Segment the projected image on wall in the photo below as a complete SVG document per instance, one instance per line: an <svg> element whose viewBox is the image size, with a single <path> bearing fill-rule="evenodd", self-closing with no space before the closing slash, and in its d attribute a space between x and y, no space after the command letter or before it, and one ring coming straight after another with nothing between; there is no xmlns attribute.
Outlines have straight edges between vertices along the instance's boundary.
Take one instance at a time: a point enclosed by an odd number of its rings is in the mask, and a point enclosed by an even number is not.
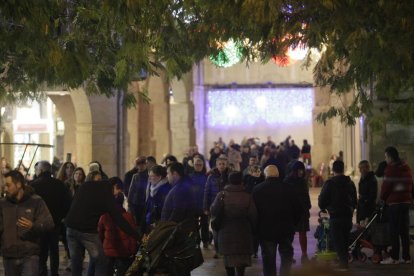
<svg viewBox="0 0 414 276"><path fill-rule="evenodd" d="M314 88L290 87L288 88L249 88L227 89L210 89L207 93L207 99L206 103L207 113L206 121L209 131L206 139L212 141L221 135L226 139L234 138L236 141L245 137L266 137L270 134L277 139L283 140L288 135L296 136L296 139L307 139L311 142L312 132L312 111L314 107Z"/></svg>

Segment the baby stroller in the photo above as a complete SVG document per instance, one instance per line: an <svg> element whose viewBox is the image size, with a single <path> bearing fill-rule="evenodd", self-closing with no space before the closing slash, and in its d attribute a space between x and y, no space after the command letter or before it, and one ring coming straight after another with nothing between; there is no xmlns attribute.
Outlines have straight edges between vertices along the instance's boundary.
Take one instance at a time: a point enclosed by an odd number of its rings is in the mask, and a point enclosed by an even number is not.
<svg viewBox="0 0 414 276"><path fill-rule="evenodd" d="M159 274L164 274L172 276L186 275L185 271L190 271L199 266L204 262L201 251L197 242L196 232L191 232L185 231L185 222L179 224L169 221L157 223L158 224L142 242L134 261L125 274L127 276L139 275L140 276L147 272L148 275Z"/></svg>
<svg viewBox="0 0 414 276"><path fill-rule="evenodd" d="M335 260L337 257L336 253L332 250L333 246L329 234L329 213L325 210L321 210L318 215L319 216L318 221L319 224L316 229L314 236L317 240L317 251L315 254L315 260L321 260L328 261Z"/></svg>
<svg viewBox="0 0 414 276"><path fill-rule="evenodd" d="M349 263L356 259L360 261L365 262L369 257L375 263L379 263L382 258L382 250L386 248L389 243L388 230L388 226L384 218L384 204L379 204L374 213L368 221L364 226L357 225L356 230L352 231L350 237L351 243L348 249L349 251Z"/></svg>

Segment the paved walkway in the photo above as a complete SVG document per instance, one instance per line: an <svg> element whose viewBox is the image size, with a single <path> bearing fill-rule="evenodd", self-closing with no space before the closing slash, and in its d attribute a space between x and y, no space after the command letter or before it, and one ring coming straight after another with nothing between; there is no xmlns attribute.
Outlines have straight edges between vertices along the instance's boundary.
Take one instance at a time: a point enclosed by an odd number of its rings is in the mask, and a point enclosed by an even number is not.
<svg viewBox="0 0 414 276"><path fill-rule="evenodd" d="M294 243L295 255L295 259L299 261L294 265L294 269L291 275L302 275L306 276L323 275L359 275L363 276L392 275L414 275L414 264L404 265L390 265L386 266L372 263L368 260L365 264L355 260L350 266L349 272L343 273L333 272L328 263L322 262L314 263L304 266L300 265L300 256L301 254L299 244L296 236ZM214 250L210 248L203 250L203 253L205 260L204 264L191 273L194 276L224 276L226 275L222 259L213 259ZM311 224L311 230L308 234L308 253L310 257L314 256L316 245L316 241L313 235L317 225L318 212L317 203L317 198L320 192L320 188L311 188L310 192L312 204L311 217L310 226ZM257 259L252 259L252 266L246 269L246 276L257 276L262 275L262 268L260 251ZM62 256L60 275L70 275L72 274L63 270L66 266L67 262ZM4 275L2 261L0 261L0 275ZM411 256L414 256L414 246L411 246ZM86 275L86 269L85 269L83 275ZM63 257L63 247L61 251ZM86 262L84 267L87 268Z"/></svg>

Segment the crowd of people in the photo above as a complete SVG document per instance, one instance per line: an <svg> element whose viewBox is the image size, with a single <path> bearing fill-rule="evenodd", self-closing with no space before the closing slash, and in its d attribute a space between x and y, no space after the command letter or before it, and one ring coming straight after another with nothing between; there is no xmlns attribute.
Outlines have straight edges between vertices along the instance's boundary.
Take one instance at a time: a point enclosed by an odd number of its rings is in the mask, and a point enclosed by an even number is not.
<svg viewBox="0 0 414 276"><path fill-rule="evenodd" d="M309 223L311 204L306 176L307 166L311 164L311 147L305 139L301 150L289 136L284 142L277 145L269 137L266 143L260 144L254 139L247 139L239 145L231 141L226 145L220 137L211 150L209 161L193 146L180 163L174 155L167 155L159 164L153 156L139 156L134 161L134 167L126 173L122 179L118 176L108 177L98 161L90 162L87 171L70 162L64 162L54 174L49 161L40 161L35 164L35 178L28 183L22 173L9 167L3 169L5 198L0 200L0 223L1 245L6 275L48 275L47 261L49 257L51 275L58 275L59 263L59 239L63 242L73 275L82 275L85 253L89 255L88 275L125 275L138 249L139 240L146 238L162 222L178 222L186 233L197 233L198 246L215 250L214 258L222 258L228 275L244 275L246 267L251 266L251 257L257 257L259 245L261 249L264 275L288 275L294 260L293 242L295 233L299 236L302 263L308 262L307 233L310 229ZM385 160L374 173L371 169L369 162L364 160L359 163L361 178L357 189L350 177L344 175L344 164L342 160L335 160L332 165L333 176L324 183L318 202L319 208L329 211L331 233L339 260L338 269L346 270L348 266L348 242L355 208L357 222L362 223L373 215L377 201L377 176L384 179L380 192L381 198L388 206L392 250L389 257L383 260L382 264L410 263L408 210L413 198L413 186L411 170L393 146L385 149ZM189 275L193 267L187 267L179 275ZM281 260L279 270L276 266L277 250ZM399 258L401 240L402 254Z"/></svg>

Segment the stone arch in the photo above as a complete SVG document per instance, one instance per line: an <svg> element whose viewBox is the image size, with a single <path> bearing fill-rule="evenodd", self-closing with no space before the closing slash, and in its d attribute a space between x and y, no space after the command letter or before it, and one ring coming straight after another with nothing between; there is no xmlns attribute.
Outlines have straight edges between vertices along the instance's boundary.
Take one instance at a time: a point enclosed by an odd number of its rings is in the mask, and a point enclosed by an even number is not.
<svg viewBox="0 0 414 276"><path fill-rule="evenodd" d="M76 162L78 166L85 167L92 159L92 120L91 109L88 98L83 89L80 88L70 91L70 93L65 92L59 93L54 92L48 94L49 97L55 105L65 124L65 132L63 144L64 152L64 157L68 153L72 153L72 160Z"/></svg>

